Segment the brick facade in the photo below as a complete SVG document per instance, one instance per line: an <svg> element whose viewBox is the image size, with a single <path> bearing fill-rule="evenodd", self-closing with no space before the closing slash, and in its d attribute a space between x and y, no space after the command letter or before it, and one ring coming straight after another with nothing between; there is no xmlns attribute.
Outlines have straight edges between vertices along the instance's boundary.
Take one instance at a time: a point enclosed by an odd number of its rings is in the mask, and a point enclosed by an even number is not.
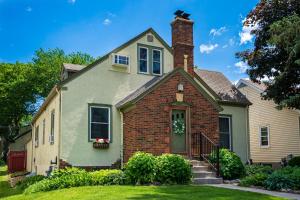
<svg viewBox="0 0 300 200"><path fill-rule="evenodd" d="M190 117L187 127L190 137L191 138L193 134L201 132L205 134L215 141L218 141L219 136L218 131L218 112L211 102L207 100L191 82L180 73L176 72L152 91L137 102L133 108L124 113L124 133L123 137L124 143L124 159L125 163L136 151L143 151L152 153L156 155L164 153L171 153L170 144L171 146L171 131L172 127L171 122L171 115L172 109L183 109L187 110ZM183 97L184 105L180 106L174 106L174 102L176 102L177 87L180 82L184 86Z"/></svg>

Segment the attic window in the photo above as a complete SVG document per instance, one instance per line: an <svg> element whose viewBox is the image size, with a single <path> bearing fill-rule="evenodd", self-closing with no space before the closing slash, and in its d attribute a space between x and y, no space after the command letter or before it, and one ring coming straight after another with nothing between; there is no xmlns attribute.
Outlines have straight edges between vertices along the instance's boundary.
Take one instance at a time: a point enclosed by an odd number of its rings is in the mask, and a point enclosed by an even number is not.
<svg viewBox="0 0 300 200"><path fill-rule="evenodd" d="M122 55L118 54L114 54L113 59L113 64L119 65L123 65L128 66L129 64L129 56Z"/></svg>
<svg viewBox="0 0 300 200"><path fill-rule="evenodd" d="M153 42L153 36L151 35L147 35L147 42Z"/></svg>

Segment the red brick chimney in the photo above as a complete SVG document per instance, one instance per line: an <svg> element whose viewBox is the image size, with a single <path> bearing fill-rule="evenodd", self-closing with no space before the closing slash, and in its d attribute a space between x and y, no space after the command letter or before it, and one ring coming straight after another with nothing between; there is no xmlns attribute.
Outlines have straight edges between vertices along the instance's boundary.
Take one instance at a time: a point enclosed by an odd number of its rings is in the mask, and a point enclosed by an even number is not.
<svg viewBox="0 0 300 200"><path fill-rule="evenodd" d="M173 54L174 68L180 67L185 68L186 68L187 72L194 76L194 58L193 51L194 47L193 42L193 26L194 22L193 21L189 19L189 14L182 12L184 11L177 10L174 14L176 15L175 18L171 24L172 30L172 42Z"/></svg>

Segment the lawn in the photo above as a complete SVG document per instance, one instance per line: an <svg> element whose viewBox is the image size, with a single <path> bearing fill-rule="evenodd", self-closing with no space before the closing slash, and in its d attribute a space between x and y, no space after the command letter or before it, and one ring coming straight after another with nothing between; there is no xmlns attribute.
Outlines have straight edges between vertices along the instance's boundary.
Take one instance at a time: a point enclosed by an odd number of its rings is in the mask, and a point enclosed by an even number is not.
<svg viewBox="0 0 300 200"><path fill-rule="evenodd" d="M241 200L239 199L248 200L252 199L271 200L278 200L282 198L273 197L260 194L240 191L217 188L206 186L130 186L95 186L72 188L48 192L44 192L28 195L20 194L22 191L10 188L7 182L6 167L0 167L0 197L11 200L31 200L40 199L44 200L61 199L65 200L84 199L90 200L101 199L116 200L126 199L131 200L157 199L170 200L194 200L198 199L219 200Z"/></svg>
<svg viewBox="0 0 300 200"><path fill-rule="evenodd" d="M5 166L0 166L0 198L1 198L14 195L22 193L22 191L18 189L15 189L11 188L7 181L7 167Z"/></svg>

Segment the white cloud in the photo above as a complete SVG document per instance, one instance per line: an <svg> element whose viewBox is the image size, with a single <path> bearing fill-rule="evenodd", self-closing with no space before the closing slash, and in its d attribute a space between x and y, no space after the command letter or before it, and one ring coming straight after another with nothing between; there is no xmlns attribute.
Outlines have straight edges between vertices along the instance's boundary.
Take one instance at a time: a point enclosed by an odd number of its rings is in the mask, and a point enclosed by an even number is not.
<svg viewBox="0 0 300 200"><path fill-rule="evenodd" d="M107 18L103 21L103 25L109 25L113 22L108 18Z"/></svg>
<svg viewBox="0 0 300 200"><path fill-rule="evenodd" d="M218 29L212 28L214 29L211 29L209 34L214 36L218 36L222 35L223 32L227 31L226 27L222 27Z"/></svg>
<svg viewBox="0 0 300 200"><path fill-rule="evenodd" d="M75 4L76 2L76 0L69 0L67 1L71 4Z"/></svg>
<svg viewBox="0 0 300 200"><path fill-rule="evenodd" d="M116 14L115 14L111 12L107 12L107 15L110 17L116 17Z"/></svg>
<svg viewBox="0 0 300 200"><path fill-rule="evenodd" d="M27 12L31 12L32 10L32 9L29 5L26 9Z"/></svg>
<svg viewBox="0 0 300 200"><path fill-rule="evenodd" d="M230 38L228 42L229 44L231 46L235 45L235 41L232 37L231 40Z"/></svg>
<svg viewBox="0 0 300 200"><path fill-rule="evenodd" d="M226 44L221 47L223 48L227 48L229 46Z"/></svg>
<svg viewBox="0 0 300 200"><path fill-rule="evenodd" d="M218 44L206 44L208 45L204 44L201 44L200 47L200 52L203 53L204 53L208 54L218 47Z"/></svg>
<svg viewBox="0 0 300 200"><path fill-rule="evenodd" d="M256 29L258 28L258 24L250 24L246 26L245 24L244 26L244 23L246 19L244 19L243 21L242 19L243 28L242 26L242 30L243 31L239 32L240 40L240 45L244 44L248 44L246 43L251 42L254 36L254 35L251 34L251 31Z"/></svg>
<svg viewBox="0 0 300 200"><path fill-rule="evenodd" d="M244 61L240 61L236 63L235 62L235 66L238 68L239 68L238 74L239 73L245 73L248 68L248 67L247 63L243 62Z"/></svg>

